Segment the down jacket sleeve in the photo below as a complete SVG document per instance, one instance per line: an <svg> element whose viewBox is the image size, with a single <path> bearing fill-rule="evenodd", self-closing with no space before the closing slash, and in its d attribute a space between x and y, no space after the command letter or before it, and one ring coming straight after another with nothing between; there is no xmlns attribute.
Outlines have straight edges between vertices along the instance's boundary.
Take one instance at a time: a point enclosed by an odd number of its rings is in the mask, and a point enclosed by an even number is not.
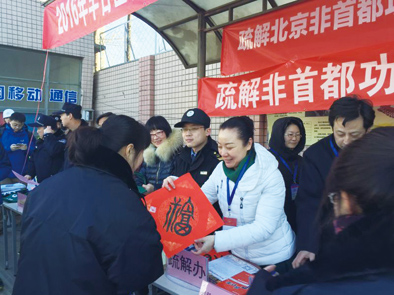
<svg viewBox="0 0 394 295"><path fill-rule="evenodd" d="M154 281L163 274L163 269L161 253L162 253L162 246L160 242L160 236L156 230L155 222L140 200L135 200L133 216L126 217L123 211L118 212L119 216L123 216L123 223L120 231L119 228L111 230L112 234L109 239L102 240L100 236L96 237L101 241L96 241L97 249L104 265L108 265L107 272L108 278L116 287L118 295L129 295L131 291L135 291L141 289Z"/></svg>
<svg viewBox="0 0 394 295"><path fill-rule="evenodd" d="M8 157L4 149L2 144L0 142L0 181L1 181L6 178L11 171L11 165L9 161Z"/></svg>

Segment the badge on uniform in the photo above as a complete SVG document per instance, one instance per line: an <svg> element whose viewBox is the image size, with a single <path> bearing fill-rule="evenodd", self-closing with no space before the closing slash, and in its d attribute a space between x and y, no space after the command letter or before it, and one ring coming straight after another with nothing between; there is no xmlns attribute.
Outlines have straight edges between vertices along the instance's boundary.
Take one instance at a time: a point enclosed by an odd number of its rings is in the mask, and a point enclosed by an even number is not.
<svg viewBox="0 0 394 295"><path fill-rule="evenodd" d="M293 201L295 200L298 190L299 186L298 184L294 184L294 182L291 186L291 197Z"/></svg>
<svg viewBox="0 0 394 295"><path fill-rule="evenodd" d="M236 218L224 217L223 216L224 227L236 227L237 225L237 220Z"/></svg>

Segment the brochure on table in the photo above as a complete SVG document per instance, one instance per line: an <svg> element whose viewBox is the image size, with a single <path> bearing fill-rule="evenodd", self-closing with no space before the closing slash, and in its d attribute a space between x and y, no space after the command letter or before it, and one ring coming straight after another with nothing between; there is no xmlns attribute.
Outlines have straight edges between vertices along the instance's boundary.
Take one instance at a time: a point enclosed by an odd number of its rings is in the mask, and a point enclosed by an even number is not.
<svg viewBox="0 0 394 295"><path fill-rule="evenodd" d="M210 261L207 257L200 255L196 255L191 252L189 246L188 250L184 250L170 258L167 264L166 273L167 277L174 277L189 284L191 290L199 286L201 294L225 294L237 294L241 295L246 294L253 280L255 274L260 268L248 262L233 255L228 252L223 257L220 252L208 257L221 257Z"/></svg>

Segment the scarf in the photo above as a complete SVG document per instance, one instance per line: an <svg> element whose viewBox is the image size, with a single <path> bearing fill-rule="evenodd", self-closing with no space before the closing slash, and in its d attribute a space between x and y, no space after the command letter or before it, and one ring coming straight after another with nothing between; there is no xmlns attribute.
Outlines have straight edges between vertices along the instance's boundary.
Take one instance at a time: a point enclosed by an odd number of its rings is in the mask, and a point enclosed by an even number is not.
<svg viewBox="0 0 394 295"><path fill-rule="evenodd" d="M248 158L249 154L250 155L250 159L245 171L251 166L254 164L256 156L256 153L253 147L252 148L241 161L236 169L231 168L227 168L224 162L223 163L223 169L225 174L229 179L235 183L238 178L241 171Z"/></svg>

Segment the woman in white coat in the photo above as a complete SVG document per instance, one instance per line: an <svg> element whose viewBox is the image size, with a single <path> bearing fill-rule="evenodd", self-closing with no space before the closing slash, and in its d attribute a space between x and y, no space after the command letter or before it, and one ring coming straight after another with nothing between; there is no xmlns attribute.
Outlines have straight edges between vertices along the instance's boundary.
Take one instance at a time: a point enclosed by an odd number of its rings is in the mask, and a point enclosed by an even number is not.
<svg viewBox="0 0 394 295"><path fill-rule="evenodd" d="M254 123L249 117L234 117L224 122L220 127L218 138L218 148L223 160L215 169L210 177L201 188L211 203L218 201L224 217L224 226L222 231L217 231L212 235L196 240L196 254L208 252L213 248L218 252L230 250L234 254L261 266L276 264L278 272L286 272L291 264L291 258L295 251L295 236L288 222L283 208L285 199L285 187L282 175L278 169L278 163L273 155L258 143L254 143Z"/></svg>

